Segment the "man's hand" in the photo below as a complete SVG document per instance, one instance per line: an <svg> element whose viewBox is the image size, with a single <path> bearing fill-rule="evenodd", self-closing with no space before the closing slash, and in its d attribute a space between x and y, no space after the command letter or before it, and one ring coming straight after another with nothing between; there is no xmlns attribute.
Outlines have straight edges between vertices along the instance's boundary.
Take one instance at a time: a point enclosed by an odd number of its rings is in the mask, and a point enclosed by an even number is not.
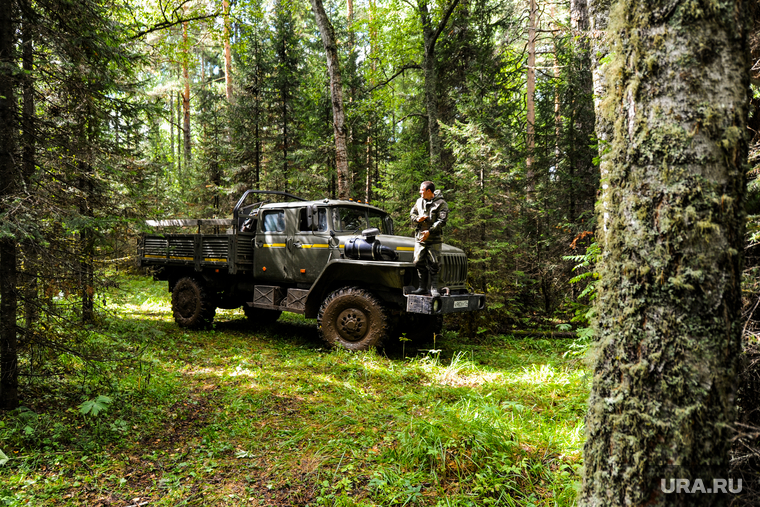
<svg viewBox="0 0 760 507"><path fill-rule="evenodd" d="M429 218L426 216L422 216L417 219L418 223L420 223L425 221Z"/></svg>
<svg viewBox="0 0 760 507"><path fill-rule="evenodd" d="M427 240L429 236L430 232L431 231L424 231L422 235L421 240L423 242Z"/></svg>

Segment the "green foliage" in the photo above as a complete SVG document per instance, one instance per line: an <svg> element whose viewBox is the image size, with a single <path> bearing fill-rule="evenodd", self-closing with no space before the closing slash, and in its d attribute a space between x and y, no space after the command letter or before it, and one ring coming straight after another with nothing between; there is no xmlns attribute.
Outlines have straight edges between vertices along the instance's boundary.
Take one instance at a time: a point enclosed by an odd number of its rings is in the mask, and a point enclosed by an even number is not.
<svg viewBox="0 0 760 507"><path fill-rule="evenodd" d="M173 325L166 287L141 277L119 277L119 289L109 290L109 312L95 333L79 336L78 340L141 354L139 362L125 357L88 370L79 378L40 378L33 389L47 394L29 406L8 414L0 425L0 448L9 459L3 466L4 482L0 493L6 502L51 505L63 498L73 505L92 505L92 492L106 490L116 497L170 505L190 501L201 492L207 503L251 503L277 497L283 502L319 505L480 505L501 504L572 505L582 442L582 417L587 389L583 370L562 358L562 344L548 340L537 342L498 337L488 345L466 346L450 331L436 341L436 351L408 358L322 349L312 322L288 314L265 335L250 332L240 310L220 310L215 331L189 332Z"/></svg>
<svg viewBox="0 0 760 507"><path fill-rule="evenodd" d="M581 324L576 330L577 338L568 346L568 354L575 356L585 355L589 349L594 335L593 323L595 316L595 308L594 303L597 293L597 285L600 276L596 269L596 265L601 256L601 249L595 240L588 245L584 254L572 256L565 256L564 259L574 262L573 272L580 272L575 276L568 283L580 285L581 289L575 300L568 303L574 314L570 321Z"/></svg>
<svg viewBox="0 0 760 507"><path fill-rule="evenodd" d="M89 414L93 417L97 416L101 411L106 411L112 402L112 398L103 395L99 395L98 397L84 402L78 407L80 414L85 415Z"/></svg>

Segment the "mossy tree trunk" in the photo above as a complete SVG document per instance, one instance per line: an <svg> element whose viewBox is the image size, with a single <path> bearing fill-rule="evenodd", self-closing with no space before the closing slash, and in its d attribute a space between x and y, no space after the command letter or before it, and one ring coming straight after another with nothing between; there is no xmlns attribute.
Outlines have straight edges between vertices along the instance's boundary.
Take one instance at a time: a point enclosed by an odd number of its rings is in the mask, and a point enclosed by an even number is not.
<svg viewBox="0 0 760 507"><path fill-rule="evenodd" d="M579 505L723 505L727 495L663 493L661 479L701 479L708 489L713 478L727 478L730 426L734 421L734 386L741 346L741 254L743 246L749 69L743 4L734 0L711 2L624 0L613 6L608 33L616 34L606 75L607 95L600 110L614 126L606 168L607 189L601 196L599 225L606 228L598 303L597 340L593 354L593 381L586 424L585 469Z"/></svg>

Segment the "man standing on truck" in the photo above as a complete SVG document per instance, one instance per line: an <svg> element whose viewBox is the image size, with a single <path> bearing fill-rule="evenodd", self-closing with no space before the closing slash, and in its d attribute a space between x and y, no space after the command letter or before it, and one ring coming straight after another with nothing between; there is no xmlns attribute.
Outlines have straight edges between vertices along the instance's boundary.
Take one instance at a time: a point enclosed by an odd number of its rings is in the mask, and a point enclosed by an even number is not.
<svg viewBox="0 0 760 507"><path fill-rule="evenodd" d="M417 295L429 294L434 297L439 296L437 284L440 265L440 257L442 246L442 229L447 220L449 210L440 190L435 190L434 182L424 181L420 186L419 192L420 197L412 208L410 214L411 221L415 228L415 238L414 263L418 273L419 281L419 287L410 293Z"/></svg>

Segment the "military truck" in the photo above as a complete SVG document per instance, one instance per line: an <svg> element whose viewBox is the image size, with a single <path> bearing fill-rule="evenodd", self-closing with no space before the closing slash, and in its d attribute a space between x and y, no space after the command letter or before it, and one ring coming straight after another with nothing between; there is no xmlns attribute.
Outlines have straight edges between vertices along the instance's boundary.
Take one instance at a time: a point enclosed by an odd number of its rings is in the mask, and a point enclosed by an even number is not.
<svg viewBox="0 0 760 507"><path fill-rule="evenodd" d="M352 350L364 350L381 345L386 339L403 335L416 339L441 330L443 313L481 311L485 306L484 295L467 293L467 259L462 250L443 244L438 297L411 295L419 280L413 262L414 238L395 236L392 218L380 208L362 202L328 199L309 201L284 192L247 190L235 205L231 219L168 220L148 221L149 226L159 228L197 228L191 233L168 233L142 234L138 246L138 266L152 268L155 280L167 281L172 297L173 316L179 327L202 328L211 325L217 308L229 309L241 307L252 326L264 326L275 322L284 310L316 319L321 336L330 344ZM202 233L211 226L213 233Z"/></svg>

